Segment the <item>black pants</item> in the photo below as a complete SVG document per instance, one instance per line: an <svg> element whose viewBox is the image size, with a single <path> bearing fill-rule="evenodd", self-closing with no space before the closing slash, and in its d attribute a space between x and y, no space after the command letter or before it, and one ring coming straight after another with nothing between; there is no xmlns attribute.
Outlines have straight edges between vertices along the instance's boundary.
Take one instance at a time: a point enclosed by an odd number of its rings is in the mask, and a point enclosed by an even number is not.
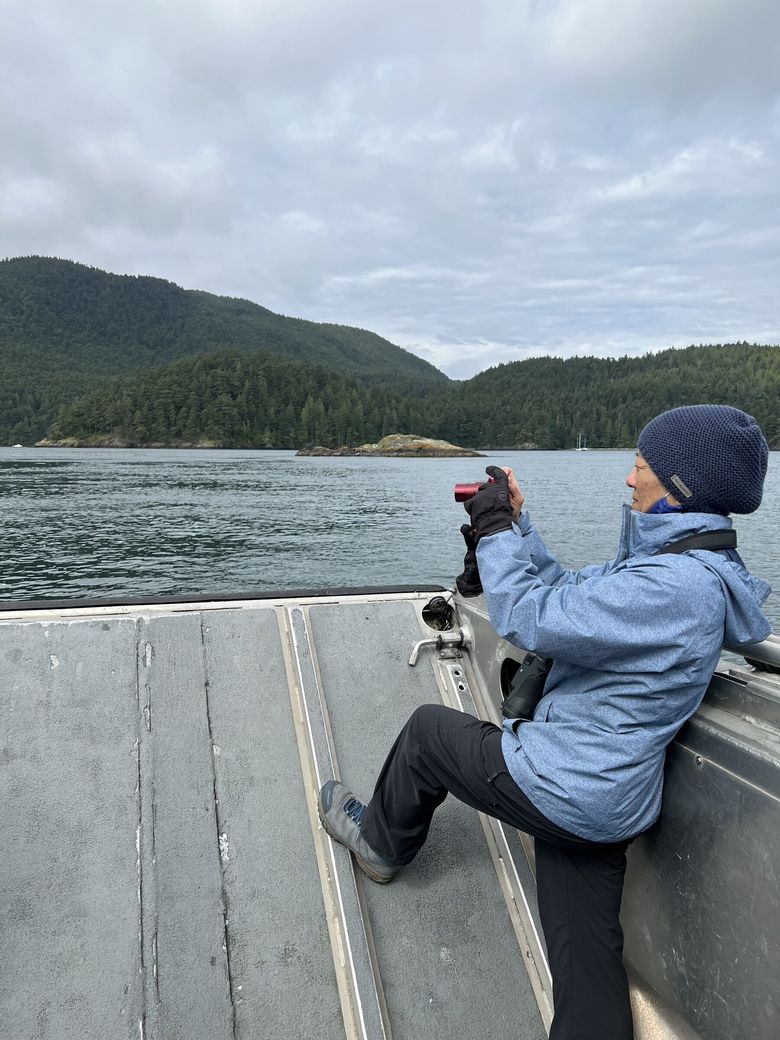
<svg viewBox="0 0 780 1040"><path fill-rule="evenodd" d="M391 748L362 821L363 834L371 846L391 862L401 865L409 863L425 842L434 811L450 793L463 802L535 837L538 901L553 982L554 1016L550 1040L632 1040L633 1031L627 981L622 959L623 936L619 915L626 861L626 842L605 844L586 841L558 827L537 810L508 773L501 748L501 729L441 705L425 705L415 711Z"/></svg>

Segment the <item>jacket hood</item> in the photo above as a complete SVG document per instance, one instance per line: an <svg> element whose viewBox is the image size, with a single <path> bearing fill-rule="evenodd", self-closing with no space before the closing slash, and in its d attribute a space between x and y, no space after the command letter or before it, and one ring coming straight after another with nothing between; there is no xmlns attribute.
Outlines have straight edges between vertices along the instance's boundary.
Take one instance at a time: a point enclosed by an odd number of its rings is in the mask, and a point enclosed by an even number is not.
<svg viewBox="0 0 780 1040"><path fill-rule="evenodd" d="M723 589L726 608L724 634L724 645L735 648L765 639L773 630L761 607L772 591L766 581L749 574L736 550L689 550L685 555L696 559L717 577ZM730 518L716 514L687 512L667 514L645 514L633 510L625 503L617 562L640 556L651 556L667 545L686 537L712 531L729 531L734 527Z"/></svg>

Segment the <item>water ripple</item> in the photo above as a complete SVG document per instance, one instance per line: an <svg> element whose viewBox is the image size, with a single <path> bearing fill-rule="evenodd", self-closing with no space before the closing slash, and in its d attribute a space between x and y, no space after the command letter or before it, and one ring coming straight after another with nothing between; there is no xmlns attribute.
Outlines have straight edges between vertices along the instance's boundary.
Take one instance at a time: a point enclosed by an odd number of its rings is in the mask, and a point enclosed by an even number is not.
<svg viewBox="0 0 780 1040"><path fill-rule="evenodd" d="M449 586L461 568L463 545L458 529L467 516L452 498L453 483L481 479L486 464L513 465L523 482L529 509L548 544L564 565L576 567L614 556L620 523L619 505L627 499L624 479L634 459L631 452L507 452L482 460L296 458L291 452L93 450L83 449L0 449L0 506L3 518L4 565L0 579L0 599L52 599L89 596L144 596L433 582ZM752 569L780 589L780 549L775 532L780 496L780 463L772 454L764 504L755 516L736 519L742 555ZM772 596L767 610L780 630L780 610Z"/></svg>

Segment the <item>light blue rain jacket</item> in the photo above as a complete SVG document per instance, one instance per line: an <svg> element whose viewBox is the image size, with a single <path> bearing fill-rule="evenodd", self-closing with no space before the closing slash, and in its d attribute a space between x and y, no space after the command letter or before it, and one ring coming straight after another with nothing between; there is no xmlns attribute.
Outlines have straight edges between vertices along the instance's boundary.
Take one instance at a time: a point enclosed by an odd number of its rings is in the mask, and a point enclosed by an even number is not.
<svg viewBox="0 0 780 1040"><path fill-rule="evenodd" d="M565 571L550 554L525 512L513 529L480 539L476 555L491 622L498 634L518 646L555 660L533 720L520 725L517 734L506 721L502 745L509 772L535 806L558 826L592 841L609 842L630 838L653 824L660 812L665 748L700 704L724 644L734 647L764 639L772 627L760 608L772 589L748 573L736 551L719 552L696 550L684 554L652 556L658 549L689 535L732 528L729 518L705 513L643 514L625 507L618 555L614 561L576 571Z"/></svg>

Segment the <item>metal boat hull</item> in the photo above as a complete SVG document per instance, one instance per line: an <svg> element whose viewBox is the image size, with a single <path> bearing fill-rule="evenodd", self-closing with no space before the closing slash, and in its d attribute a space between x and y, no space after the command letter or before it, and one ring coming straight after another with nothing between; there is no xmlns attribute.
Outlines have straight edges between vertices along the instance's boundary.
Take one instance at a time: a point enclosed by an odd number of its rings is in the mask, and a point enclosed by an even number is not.
<svg viewBox="0 0 780 1040"><path fill-rule="evenodd" d="M450 800L439 810L428 844L413 865L385 890L369 883L318 826L315 798L319 783L336 773L367 796L391 740L416 705L434 700L499 722L503 670L522 653L495 637L481 600L453 599L453 624L466 638L437 641L423 615L432 591L391 589L164 603L9 605L0 614L3 737L0 747L5 846L0 873L4 970L0 982L0 1019L13 1039L126 1037L442 1038L483 1036L543 1037L551 1016L551 988L535 904L531 840ZM740 668L717 676L701 709L671 746L662 821L631 847L623 916L638 1038L773 1039L777 1035L779 906L777 879L780 785L780 682ZM407 664L413 645L428 638L415 666ZM771 641L756 651L772 660L778 646Z"/></svg>

